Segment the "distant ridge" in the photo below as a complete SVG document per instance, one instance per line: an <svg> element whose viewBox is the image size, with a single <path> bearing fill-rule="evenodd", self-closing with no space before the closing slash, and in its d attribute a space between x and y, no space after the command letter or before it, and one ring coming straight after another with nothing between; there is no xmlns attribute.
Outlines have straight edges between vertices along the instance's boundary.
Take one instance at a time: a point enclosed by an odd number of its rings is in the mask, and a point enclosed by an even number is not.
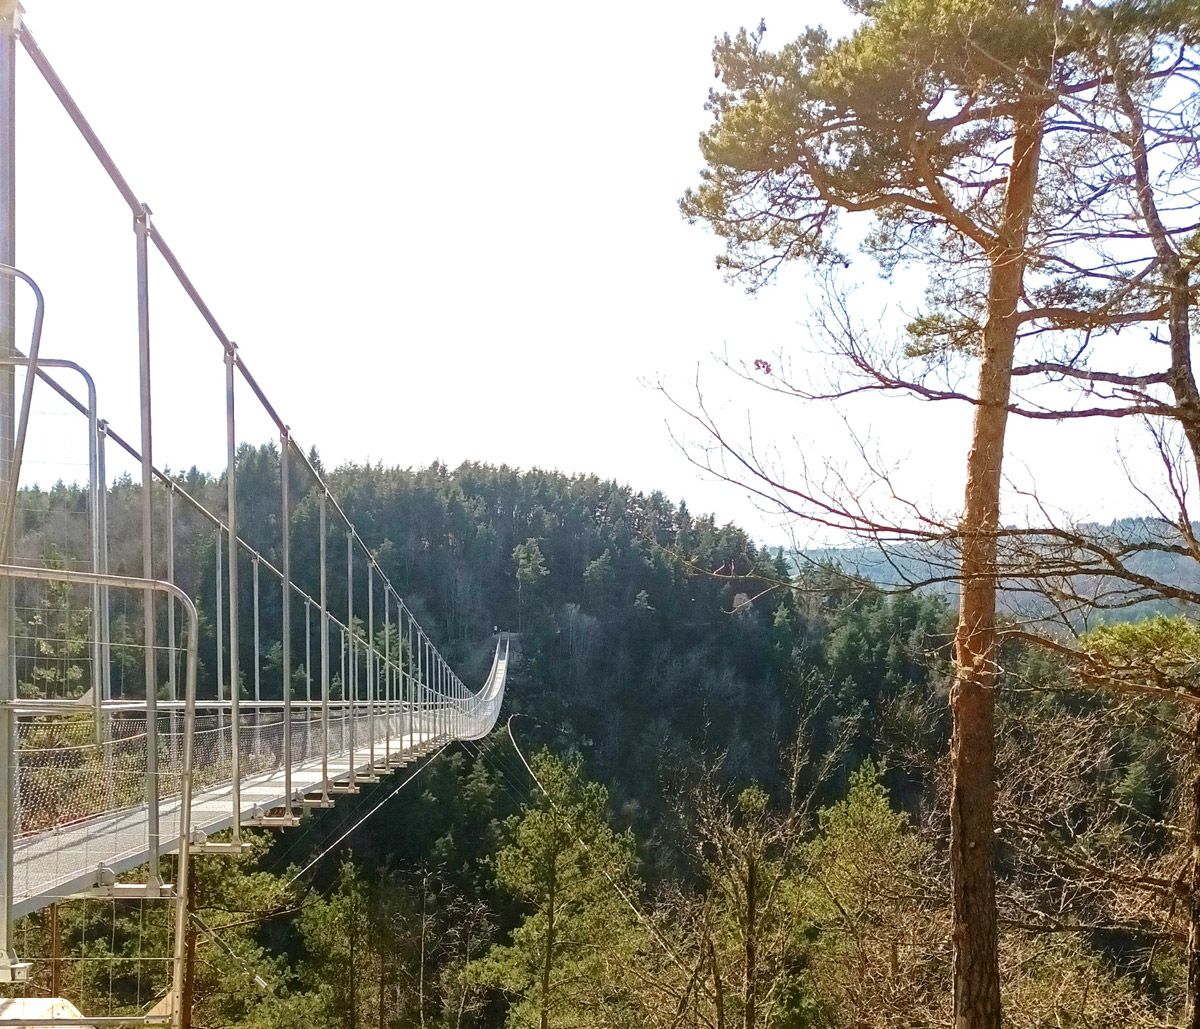
<svg viewBox="0 0 1200 1029"><path fill-rule="evenodd" d="M833 565L852 576L888 590L911 588L923 595L941 596L953 607L957 601L958 585L954 580L956 557L952 546L923 543L898 543L894 544L819 548L792 551L788 556L798 575L815 565ZM1159 519L1128 517L1108 523L1083 523L1070 527L1079 534L1100 538L1109 543L1179 545L1184 541L1178 527ZM1129 555L1126 564L1131 571L1169 586L1200 593L1200 564L1187 555L1156 550L1146 550ZM1052 612L1048 601L1013 582L1000 585L999 607L1008 615L1043 617ZM1136 620L1156 613L1185 611L1188 605L1163 599L1144 600L1127 607L1096 611L1089 616L1089 623ZM1200 523L1193 530L1200 536Z"/></svg>

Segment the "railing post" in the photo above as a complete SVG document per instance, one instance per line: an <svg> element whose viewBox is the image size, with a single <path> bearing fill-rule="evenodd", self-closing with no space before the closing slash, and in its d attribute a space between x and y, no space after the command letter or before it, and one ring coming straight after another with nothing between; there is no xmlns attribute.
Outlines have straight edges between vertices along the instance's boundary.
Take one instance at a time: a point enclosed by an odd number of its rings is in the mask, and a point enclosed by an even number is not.
<svg viewBox="0 0 1200 1029"><path fill-rule="evenodd" d="M353 530L347 527L346 539L347 547L347 580L346 667L347 675L343 682L343 694L349 698L348 716L349 728L349 743L348 760L351 782L356 777L354 753L357 727L356 720L355 698L357 674L357 659L355 651L355 639L353 609Z"/></svg>
<svg viewBox="0 0 1200 1029"><path fill-rule="evenodd" d="M89 450L89 529L91 549L91 569L95 574L101 571L99 448L99 434L95 385L90 376L85 376L88 390ZM92 685L95 738L98 746L104 743L102 671L104 656L101 628L102 610L100 585L92 584Z"/></svg>
<svg viewBox="0 0 1200 1029"><path fill-rule="evenodd" d="M228 563L231 756L232 843L239 844L241 837L241 825L240 776L241 772L240 729L239 606L236 449L235 394L236 346L231 342L225 353L226 376L227 466L227 522L229 537Z"/></svg>
<svg viewBox="0 0 1200 1029"><path fill-rule="evenodd" d="M290 558L289 430L283 429L280 438L281 506L280 553L282 584L281 612L282 624L281 648L283 715L283 738L286 814L292 815L292 768L291 711L292 685L291 681Z"/></svg>
<svg viewBox="0 0 1200 1029"><path fill-rule="evenodd" d="M415 679L414 684L416 699L417 732L421 739L422 748L426 742L427 699L425 689L425 649L423 636L418 625L416 629L415 654ZM415 620L410 609L410 624L415 625Z"/></svg>
<svg viewBox="0 0 1200 1029"><path fill-rule="evenodd" d="M261 702L261 653L260 630L260 555L255 551L252 560L253 625L254 683L254 698L257 704ZM256 712L262 709L256 706Z"/></svg>
<svg viewBox="0 0 1200 1029"><path fill-rule="evenodd" d="M319 492L320 569L320 620L321 642L320 652L321 664L321 721L322 743L322 801L329 801L329 699L330 685L327 590L327 493L322 485Z"/></svg>
<svg viewBox="0 0 1200 1029"><path fill-rule="evenodd" d="M304 610L305 614L305 695L304 720L305 724L304 743L301 755L304 759L308 759L312 741L311 724L314 719L311 705L312 697L311 642L311 602L306 593Z"/></svg>
<svg viewBox="0 0 1200 1029"><path fill-rule="evenodd" d="M168 660L168 699L173 702L177 700L176 656L176 629L175 606L174 601L168 600L167 604ZM175 585L175 486L173 480L169 480L168 486L167 549L167 582ZM178 715L173 703L170 712L169 720L170 730L170 750L172 762L176 762L178 758Z"/></svg>
<svg viewBox="0 0 1200 1029"><path fill-rule="evenodd" d="M416 745L417 720L416 705L416 691L414 678L416 655L414 647L412 617L406 606L401 603L401 615L408 614L407 649L407 658L406 663L408 699L406 721L407 725L408 745L410 749L415 749Z"/></svg>
<svg viewBox="0 0 1200 1029"><path fill-rule="evenodd" d="M373 560L368 557L368 637L366 671L366 684L368 708L369 761L373 775L375 768L375 735L376 731L375 710L376 698L375 681L374 592Z"/></svg>
<svg viewBox="0 0 1200 1029"><path fill-rule="evenodd" d="M101 419L97 425L98 436L97 457L99 536L100 545L98 570L105 575L109 572L107 501L106 445L108 436L108 422ZM103 701L112 699L111 669L110 622L110 587L104 584L101 588L101 608L100 631L102 661L100 683Z"/></svg>
<svg viewBox="0 0 1200 1029"><path fill-rule="evenodd" d="M420 727L423 745L429 741L424 738L427 734L431 737L427 723L429 716L429 697L427 691L428 663L428 654L427 645L423 631L418 627L417 631L418 643L418 678Z"/></svg>
<svg viewBox="0 0 1200 1029"><path fill-rule="evenodd" d="M168 696L171 701L177 701L176 654L176 624L174 603L167 604L168 663L167 681L168 685ZM174 481L169 481L167 492L168 509L167 524L167 582L175 584L175 490Z"/></svg>
<svg viewBox="0 0 1200 1029"><path fill-rule="evenodd" d="M0 872L0 983L26 979L29 965L18 961L14 946L12 917L14 838L17 828L17 753L16 717L9 704L16 699L16 664L13 637L15 629L15 589L13 579L0 576L0 700L5 702L0 708L0 860L3 866ZM0 21L0 262L15 266L15 63L19 8L13 4ZM15 366L0 367L0 496L7 496L13 471L16 413ZM16 356L15 281L7 276L0 278L0 351L5 357ZM11 564L16 522L7 547L0 554L2 563ZM0 510L0 523L7 520L9 512Z"/></svg>
<svg viewBox="0 0 1200 1029"><path fill-rule="evenodd" d="M225 699L224 620L225 597L224 588L224 528L219 522L217 526L216 543L215 591L216 595L216 625L217 731L218 753L220 762L224 764L226 754L225 721L225 711L223 705Z"/></svg>
<svg viewBox="0 0 1200 1029"><path fill-rule="evenodd" d="M425 668L425 677L427 685L427 698L432 717L431 725L432 731L432 740L435 744L439 733L439 716L436 687L436 670L434 664L434 654L431 640L423 634L426 661Z"/></svg>
<svg viewBox="0 0 1200 1029"><path fill-rule="evenodd" d="M179 839L176 870L171 995L171 1025L177 1028L185 1023L183 1008L187 933L189 925L189 876L191 872L191 811L193 780L194 741L198 651L198 619L196 609L189 601L186 610L188 617L188 640L184 687L185 695L184 722L185 727L180 782ZM168 597L168 604L173 606L174 598Z"/></svg>
<svg viewBox="0 0 1200 1029"><path fill-rule="evenodd" d="M390 626L390 590L385 581L384 596L384 714L386 729L384 763L390 767L390 742L393 730L391 696Z"/></svg>
<svg viewBox="0 0 1200 1029"><path fill-rule="evenodd" d="M141 486L142 574L145 579L153 579L153 490L151 374L148 281L148 239L150 228L150 209L143 204L134 219L136 245L138 348L141 442ZM146 745L146 763L149 852L148 884L152 890L161 884L160 865L157 698L157 673L155 629L155 598L152 589L143 590Z"/></svg>
<svg viewBox="0 0 1200 1029"><path fill-rule="evenodd" d="M252 555L253 644L254 680L254 698L255 702L254 713L253 755L256 765L261 759L261 734L262 728L261 683L260 618L260 556L256 550Z"/></svg>

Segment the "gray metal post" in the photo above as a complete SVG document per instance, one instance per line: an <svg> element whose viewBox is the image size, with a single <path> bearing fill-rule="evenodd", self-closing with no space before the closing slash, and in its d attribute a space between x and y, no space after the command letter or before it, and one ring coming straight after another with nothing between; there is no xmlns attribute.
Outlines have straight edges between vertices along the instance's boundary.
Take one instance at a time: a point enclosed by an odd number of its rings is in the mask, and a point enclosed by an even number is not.
<svg viewBox="0 0 1200 1029"><path fill-rule="evenodd" d="M176 657L176 628L175 605L174 600L168 599L167 603L168 661L168 699L173 702L177 700ZM167 548L167 581L174 586L175 580L175 484L171 480L168 484ZM178 717L175 707L171 706L169 718L170 750L172 765L177 765L179 756L178 741Z"/></svg>
<svg viewBox="0 0 1200 1029"><path fill-rule="evenodd" d="M176 658L176 632L175 603L167 603L168 663L168 696L171 701L177 700ZM167 551L167 582L175 584L175 486L171 481L168 486Z"/></svg>
<svg viewBox="0 0 1200 1029"><path fill-rule="evenodd" d="M347 549L347 592L346 667L347 675L343 682L343 694L349 698L349 741L348 764L352 781L356 774L354 756L357 725L355 708L357 677L357 658L355 650L355 639L353 609L353 530L348 528L346 533Z"/></svg>
<svg viewBox="0 0 1200 1029"><path fill-rule="evenodd" d="M261 657L260 624L260 556L255 552L252 562L253 622L253 649L255 666L254 671L254 696L256 703L261 702ZM262 710L256 707L256 711Z"/></svg>
<svg viewBox="0 0 1200 1029"><path fill-rule="evenodd" d="M101 553L100 533L99 436L95 383L90 374L84 374L88 395L89 477L89 529L91 540L91 570L95 573L100 573ZM102 610L101 587L93 583L92 590L92 686L96 741L101 744L104 739L102 709L103 695L101 683L104 652L101 629Z"/></svg>
<svg viewBox="0 0 1200 1029"><path fill-rule="evenodd" d="M218 758L223 766L226 757L225 712L221 702L225 700L224 623L224 611L225 601L223 580L224 576L224 562L223 551L224 529L219 523L217 527L215 558L216 627L217 721Z"/></svg>
<svg viewBox="0 0 1200 1029"><path fill-rule="evenodd" d="M428 735L429 699L427 689L428 667L428 652L424 632L418 627L417 631L418 641L418 679L420 724L422 736Z"/></svg>
<svg viewBox="0 0 1200 1029"><path fill-rule="evenodd" d="M370 765L373 773L375 766L375 735L376 731L375 712L376 696L374 676L375 664L374 613L373 561L368 557L368 637L366 671L366 685L368 709L369 755Z"/></svg>
<svg viewBox="0 0 1200 1029"><path fill-rule="evenodd" d="M390 624L390 592L385 581L384 596L384 682L383 686L384 696L383 706L386 729L384 758L385 764L390 764L390 742L393 730L391 696Z"/></svg>
<svg viewBox="0 0 1200 1029"><path fill-rule="evenodd" d="M415 692L413 680L414 659L412 623L411 613L409 613L407 639L407 659L406 663L407 693L406 719L408 742L408 746L411 750L415 745ZM407 609L401 600L399 622L403 624L403 617Z"/></svg>
<svg viewBox="0 0 1200 1029"><path fill-rule="evenodd" d="M423 711L424 698L421 678L422 666L422 646L420 638L415 628L415 621L409 609L410 665L410 686L414 733L414 740L424 732Z"/></svg>
<svg viewBox="0 0 1200 1029"><path fill-rule="evenodd" d="M343 627L339 630L341 670L341 699L340 703L341 717L340 745L342 750L346 750L346 726L348 721L347 710L347 705L349 674L347 658L347 641L348 631Z"/></svg>
<svg viewBox="0 0 1200 1029"><path fill-rule="evenodd" d="M98 571L105 575L109 573L109 557L108 544L106 446L108 435L108 421L100 420L97 426L98 435L97 456L99 535L100 546ZM102 657L102 667L101 686L104 700L110 700L112 696L111 680L110 611L110 587L104 584L101 588L101 611L100 630Z"/></svg>
<svg viewBox="0 0 1200 1029"><path fill-rule="evenodd" d="M253 643L254 681L254 695L255 703L254 714L253 751L254 761L257 762L261 753L261 728L262 724L261 691L260 608L260 584L259 580L260 564L259 554L255 551L252 556Z"/></svg>
<svg viewBox="0 0 1200 1029"><path fill-rule="evenodd" d="M311 745L311 724L313 720L312 699L312 663L311 640L311 601L306 595L305 604L305 693L306 697L305 718L305 742L304 757L308 758Z"/></svg>
<svg viewBox="0 0 1200 1029"><path fill-rule="evenodd" d="M223 578L224 574L224 559L223 552L224 526L217 525L215 561L216 618L217 700L222 702L225 698L224 625L224 608L225 602ZM223 724L222 708L218 705L219 721Z"/></svg>
<svg viewBox="0 0 1200 1029"><path fill-rule="evenodd" d="M230 675L231 775L231 796L232 810L231 843L240 844L241 817L240 784L241 759L240 748L239 603L238 560L237 497L235 394L236 349L232 342L225 352L226 376L227 465L227 523L229 535L228 568Z"/></svg>
<svg viewBox="0 0 1200 1029"><path fill-rule="evenodd" d="M436 686L433 663L433 652L432 641L422 632L425 656L425 672L424 677L426 685L426 692L427 702L432 716L431 727L434 741L439 734L438 709L437 705Z"/></svg>
<svg viewBox="0 0 1200 1029"><path fill-rule="evenodd" d="M329 771L329 654L327 588L327 548L326 544L327 528L327 494L322 486L319 493L320 569L320 621L321 643L320 651L321 661L321 719L322 741L322 799L328 801Z"/></svg>
<svg viewBox="0 0 1200 1029"><path fill-rule="evenodd" d="M148 237L150 225L150 209L143 204L134 220L136 241L139 378L142 469L141 495L143 578L153 580L153 485L150 341L148 283ZM158 759L156 630L154 592L147 588L143 593L145 664L147 814L149 843L148 884L152 889L161 884Z"/></svg>
<svg viewBox="0 0 1200 1029"><path fill-rule="evenodd" d="M16 763L17 757L16 718L9 704L17 698L15 652L12 641L15 624L15 595L13 579L0 577L0 699L6 703L0 708L0 860L0 890L0 983L26 979L29 965L17 960L12 933L13 862L17 815ZM15 265L15 77L17 9L14 5L0 21L0 263ZM0 368L0 494L7 496L12 475L16 414L15 367ZM16 356L15 281L7 276L0 278L0 353L7 357ZM12 563L12 551L7 547L0 557L4 564ZM0 521L8 521L9 511L0 512Z"/></svg>
<svg viewBox="0 0 1200 1029"><path fill-rule="evenodd" d="M290 566L289 432L285 429L280 438L281 505L280 552L282 584L281 612L282 624L281 655L282 660L283 736L286 812L292 814L292 779L291 710L292 690L291 675Z"/></svg>
<svg viewBox="0 0 1200 1029"><path fill-rule="evenodd" d="M183 1011L187 932L190 924L189 909L189 877L191 870L189 851L191 843L191 816L193 777L195 714L197 686L198 640L198 618L196 607L180 593L179 600L184 603L188 619L188 643L185 676L185 728L180 780L179 837L175 889L172 975L171 986L171 1020L174 1028L184 1024ZM168 597L168 604L173 605L175 598Z"/></svg>

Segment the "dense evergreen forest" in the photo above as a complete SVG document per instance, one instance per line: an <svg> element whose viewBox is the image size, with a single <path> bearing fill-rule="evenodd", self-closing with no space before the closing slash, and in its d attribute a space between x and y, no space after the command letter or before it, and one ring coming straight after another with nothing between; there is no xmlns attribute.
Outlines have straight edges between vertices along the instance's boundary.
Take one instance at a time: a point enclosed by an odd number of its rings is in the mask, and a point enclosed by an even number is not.
<svg viewBox="0 0 1200 1029"><path fill-rule="evenodd" d="M734 527L609 481L470 464L413 471L351 465L329 478L390 574L455 661L481 668L494 625L520 627L505 716L514 716L491 739L444 753L356 829L355 824L398 785L403 772L282 835L259 837L245 860L199 859L195 1026L833 1026L941 1024L947 1018L945 760L952 612L941 597L886 593L827 564L796 571ZM1005 986L1014 1025L1158 1025L1179 1002L1184 931L1171 877L1184 852L1186 750L1171 733L1169 704L1133 707L1094 691L1070 667L1016 645L1006 659L999 810L1004 833ZM167 952L160 908L87 902L62 908L65 952L89 955L61 972L64 995L126 1011L147 1007L164 985L165 970L141 956ZM264 499L278 496L278 453L245 447L239 457L246 534L269 557L277 529ZM24 545L39 547L83 498L73 486L25 497ZM213 546L198 533L178 568L204 601ZM112 489L114 539L123 517L136 518L136 487L123 481ZM222 480L191 472L187 488L219 509ZM46 955L46 914L27 918L26 953ZM1127 647L1119 632L1152 632L1156 622L1103 630L1096 647Z"/></svg>

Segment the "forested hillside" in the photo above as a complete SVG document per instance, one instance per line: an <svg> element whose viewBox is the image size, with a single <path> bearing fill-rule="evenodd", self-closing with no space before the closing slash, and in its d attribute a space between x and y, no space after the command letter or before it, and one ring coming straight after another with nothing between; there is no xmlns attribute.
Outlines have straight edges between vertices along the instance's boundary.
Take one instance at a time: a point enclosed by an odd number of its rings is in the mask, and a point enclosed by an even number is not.
<svg viewBox="0 0 1200 1029"><path fill-rule="evenodd" d="M844 572L888 590L910 590L955 601L958 587L955 571L957 555L952 539L929 543L896 543L888 546L858 545L789 552L794 569L801 570L814 564L836 563ZM1200 571L1187 546L1187 540L1198 533L1200 526L1192 525L1185 531L1161 518L1123 518L1106 524L1084 523L1071 527L1080 539L1101 540L1112 550L1129 549L1127 565L1131 574L1187 595L1200 589ZM1053 619L1058 613L1052 600L1032 582L1015 574L998 582L997 606L1012 618ZM1177 613L1186 607L1166 596L1114 604L1110 607L1081 605L1074 613L1074 624L1141 619L1157 613ZM1090 583L1082 573L1079 577L1078 591L1103 601L1107 584L1100 570L1096 570ZM1013 525L1009 530L1020 534L1022 527Z"/></svg>
<svg viewBox="0 0 1200 1029"><path fill-rule="evenodd" d="M519 646L507 692L512 731L447 752L355 828L407 773L400 773L289 833L260 839L242 862L199 858L195 1025L273 1026L834 1026L943 1024L947 1017L945 759L951 611L936 597L885 594L826 565L790 578L782 555L762 552L740 530L608 481L474 465L409 470L348 466L330 477L382 564L462 671L478 679L494 626L515 629ZM1170 704L1136 705L1096 692L1071 667L1014 644L1005 659L998 813L1003 835L1004 987L1015 1025L1158 1025L1179 1002L1185 927L1172 898L1174 869L1186 853L1186 749L1173 734ZM63 943L92 955L63 972L68 996L113 998L114 1011L144 1010L161 989L164 971L138 956L163 950L161 909L103 902L64 908ZM269 446L240 452L245 534L270 557L277 532L263 498L278 495L277 455ZM82 501L72 487L26 497L25 546ZM213 545L183 532L179 569L206 610ZM135 486L119 482L111 495L113 537L136 511ZM1096 651L1136 647L1149 622L1096 638ZM47 953L46 914L26 919L25 953ZM187 489L219 509L222 481L190 472Z"/></svg>

